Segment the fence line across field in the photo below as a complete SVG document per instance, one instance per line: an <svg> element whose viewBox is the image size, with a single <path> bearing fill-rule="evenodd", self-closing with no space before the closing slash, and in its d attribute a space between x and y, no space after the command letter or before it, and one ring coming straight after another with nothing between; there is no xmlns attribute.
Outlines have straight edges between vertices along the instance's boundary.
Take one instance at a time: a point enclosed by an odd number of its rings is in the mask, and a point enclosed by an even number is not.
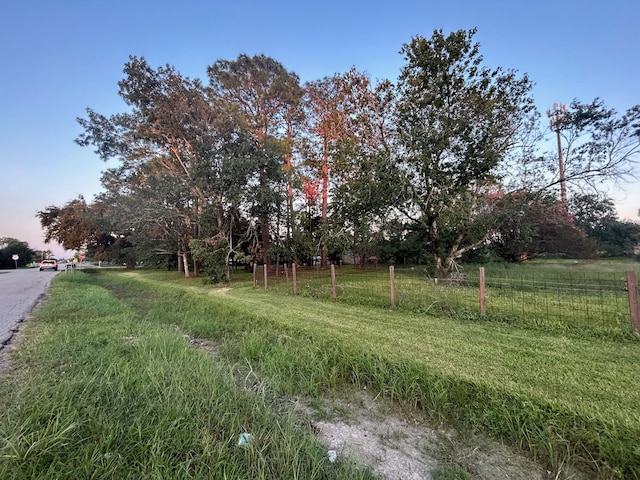
<svg viewBox="0 0 640 480"><path fill-rule="evenodd" d="M349 303L410 311L416 313L465 314L491 316L508 322L518 319L534 324L563 325L571 327L589 327L614 332L633 330L636 335L640 335L640 318L637 279L635 271L582 275L578 273L544 274L544 276L489 273L482 267L470 272L456 274L444 279L427 277L424 269L389 266L385 268L363 269L348 265L324 269L317 267L300 267L295 264L266 267L253 264L253 285L279 293L333 299Z"/></svg>

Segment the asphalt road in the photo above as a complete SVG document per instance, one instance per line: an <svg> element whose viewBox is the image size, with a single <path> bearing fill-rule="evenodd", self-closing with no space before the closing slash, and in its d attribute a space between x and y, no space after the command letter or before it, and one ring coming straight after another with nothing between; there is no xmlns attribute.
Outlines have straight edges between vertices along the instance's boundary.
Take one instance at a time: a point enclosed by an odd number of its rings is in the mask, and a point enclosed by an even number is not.
<svg viewBox="0 0 640 480"><path fill-rule="evenodd" d="M27 315L35 306L46 291L53 277L60 272L49 270L39 271L36 267L32 269L0 270L0 353L9 342Z"/></svg>

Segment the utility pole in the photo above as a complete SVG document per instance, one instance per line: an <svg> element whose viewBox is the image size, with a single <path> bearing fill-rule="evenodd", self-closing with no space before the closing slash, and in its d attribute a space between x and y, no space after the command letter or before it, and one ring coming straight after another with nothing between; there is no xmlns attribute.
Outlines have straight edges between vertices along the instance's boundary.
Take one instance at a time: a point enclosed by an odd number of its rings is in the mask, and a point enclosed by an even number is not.
<svg viewBox="0 0 640 480"><path fill-rule="evenodd" d="M568 206L565 169L565 164L563 159L561 137L561 130L565 116L567 115L568 109L567 105L565 104L554 103L553 109L548 109L546 113L550 120L550 127L556 132L557 136L559 171L559 175L561 194L561 201L566 208Z"/></svg>

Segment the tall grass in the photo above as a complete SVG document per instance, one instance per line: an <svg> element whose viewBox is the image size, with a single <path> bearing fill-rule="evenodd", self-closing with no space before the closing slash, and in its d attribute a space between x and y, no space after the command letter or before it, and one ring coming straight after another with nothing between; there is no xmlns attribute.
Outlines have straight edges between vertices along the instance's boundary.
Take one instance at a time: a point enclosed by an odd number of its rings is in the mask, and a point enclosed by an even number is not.
<svg viewBox="0 0 640 480"><path fill-rule="evenodd" d="M321 301L311 298L274 295L248 288L220 292L193 282L167 280L166 275L152 272L60 275L53 284L53 295L32 324L26 342L15 357L17 369L1 380L0 400L10 406L1 414L0 478L29 478L60 470L83 479L90 470L117 477L231 478L366 478L367 472L349 470L349 465L329 464L307 430L288 417L273 413L280 408L264 399L285 395L321 395L346 382L371 389L423 412L435 422L486 432L524 449L556 471L573 462L592 470L594 478L640 478L640 420L637 414L640 392L637 370L639 343L566 336L504 324L472 322ZM189 348L185 335L213 340L220 346L217 361ZM256 438L254 451L237 450L237 434L249 430Z"/></svg>
<svg viewBox="0 0 640 480"><path fill-rule="evenodd" d="M297 425L294 418L275 414L262 397L239 388L233 383L229 365L215 361L192 348L180 328L167 322L151 322L106 290L93 284L88 274L58 276L51 289L51 296L28 325L24 342L12 359L13 368L0 377L0 479L145 478L197 479L208 478L265 478L372 478L368 472L342 462L331 463L309 429ZM245 446L238 446L238 435L250 431L251 441Z"/></svg>
<svg viewBox="0 0 640 480"><path fill-rule="evenodd" d="M470 322L435 316L412 315L301 297L284 297L249 288L220 292L191 284L185 289L155 281L154 274L137 272L118 276L98 276L97 281L121 293L123 300L146 310L146 320L163 323L177 322L184 329L203 338L216 338L224 344L223 355L269 378L264 382L256 381L258 389L272 389L274 393L319 394L345 381L379 390L381 394L420 409L434 421L489 432L525 449L557 470L572 462L589 466L599 478L640 478L640 455L634 440L640 437L640 422L636 412L640 394L636 369L639 344L635 341L623 342L604 341L599 338L560 335L539 330L524 329L512 324Z"/></svg>

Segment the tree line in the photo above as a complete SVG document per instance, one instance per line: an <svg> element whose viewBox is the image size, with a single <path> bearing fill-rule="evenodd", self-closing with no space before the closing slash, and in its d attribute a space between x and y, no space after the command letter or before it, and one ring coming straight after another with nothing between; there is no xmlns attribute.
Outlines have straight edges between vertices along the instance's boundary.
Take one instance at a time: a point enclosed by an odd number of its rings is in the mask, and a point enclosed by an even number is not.
<svg viewBox="0 0 640 480"><path fill-rule="evenodd" d="M37 262L43 259L51 258L52 252L48 250L46 251L34 250L29 246L28 242L10 237L0 238L0 269L13 269L17 267L25 267L34 262ZM18 260L14 260L14 255L18 256Z"/></svg>
<svg viewBox="0 0 640 480"><path fill-rule="evenodd" d="M117 165L102 174L103 191L89 203L81 196L62 206L51 206L37 213L47 241L56 240L67 249L83 249L99 260L117 260L131 266L140 261L173 266L188 275L205 273L213 282L228 279L230 263L319 262L322 266L344 258L364 265L370 257L388 261L429 263L436 273L446 275L461 259L485 254L517 261L547 252L581 256L612 253L613 244L633 249L638 239L637 224L616 219L611 201L599 192L600 182L632 178L640 147L640 105L620 115L598 99L586 104L575 100L552 125L562 134L564 164L560 175L556 151L540 152L548 128L533 104L531 79L511 69L486 67L472 29L445 34L437 29L430 38L416 36L400 50L405 62L397 81L375 80L355 69L302 84L298 76L270 57L240 55L234 60L218 60L207 68L208 83L183 76L170 65L154 68L142 57L129 57L118 91L127 108L109 117L89 109L79 122L83 130L76 143L93 148L102 161L117 159ZM561 184L573 193L570 201L556 199ZM625 240L610 238L612 225Z"/></svg>

